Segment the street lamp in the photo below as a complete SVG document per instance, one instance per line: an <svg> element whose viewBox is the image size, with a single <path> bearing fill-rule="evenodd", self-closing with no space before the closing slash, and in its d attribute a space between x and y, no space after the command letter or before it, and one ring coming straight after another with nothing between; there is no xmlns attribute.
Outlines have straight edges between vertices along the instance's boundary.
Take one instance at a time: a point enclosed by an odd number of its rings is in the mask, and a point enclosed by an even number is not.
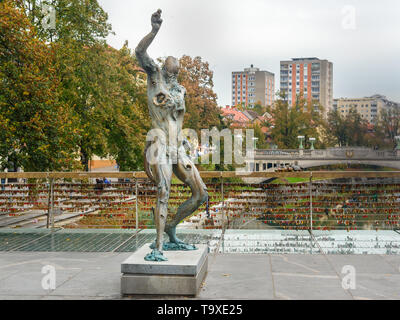
<svg viewBox="0 0 400 320"><path fill-rule="evenodd" d="M303 136L299 136L296 138L298 138L300 142L299 147L299 149L303 149L303 140L306 138Z"/></svg>
<svg viewBox="0 0 400 320"><path fill-rule="evenodd" d="M243 139L243 136L240 134L236 134L235 137L240 141L244 140Z"/></svg>
<svg viewBox="0 0 400 320"><path fill-rule="evenodd" d="M310 137L309 140L311 144L310 150L314 150L314 143L316 140L316 138Z"/></svg>
<svg viewBox="0 0 400 320"><path fill-rule="evenodd" d="M396 150L400 150L400 136L396 136L394 137L397 145L396 148Z"/></svg>
<svg viewBox="0 0 400 320"><path fill-rule="evenodd" d="M256 141L260 138L254 137L253 136L254 145L254 149L256 149Z"/></svg>

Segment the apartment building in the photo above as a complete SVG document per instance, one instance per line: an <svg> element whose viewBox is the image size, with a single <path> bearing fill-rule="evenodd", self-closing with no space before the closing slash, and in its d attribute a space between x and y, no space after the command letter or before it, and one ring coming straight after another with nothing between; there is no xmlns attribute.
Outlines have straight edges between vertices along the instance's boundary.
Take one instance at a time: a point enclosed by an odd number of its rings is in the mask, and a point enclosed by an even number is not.
<svg viewBox="0 0 400 320"><path fill-rule="evenodd" d="M236 71L232 72L232 106L241 105L251 108L256 104L259 103L263 106L269 106L273 104L275 91L275 81L274 74L268 71L263 71L251 65L250 68L244 68L244 71Z"/></svg>
<svg viewBox="0 0 400 320"><path fill-rule="evenodd" d="M334 99L333 104L333 109L338 110L341 115L346 116L350 111L353 107L360 114L362 118L366 120L370 123L375 123L379 118L380 114L383 109L394 108L400 108L400 103L398 103L391 101L382 95L377 94L370 97L356 98L340 98Z"/></svg>
<svg viewBox="0 0 400 320"><path fill-rule="evenodd" d="M292 58L292 60L284 61L280 61L280 91L285 93L285 98L290 106L294 105L298 96L302 96L310 102L313 100L317 100L325 109L325 116L333 106L333 63L326 60L322 60L315 57L311 57L309 58Z"/></svg>

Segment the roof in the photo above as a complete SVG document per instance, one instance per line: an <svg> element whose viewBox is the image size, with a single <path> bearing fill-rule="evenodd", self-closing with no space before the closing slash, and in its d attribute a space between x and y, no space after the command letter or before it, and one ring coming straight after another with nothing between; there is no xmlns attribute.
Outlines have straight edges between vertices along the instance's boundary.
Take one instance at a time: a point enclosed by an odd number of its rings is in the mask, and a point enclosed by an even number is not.
<svg viewBox="0 0 400 320"><path fill-rule="evenodd" d="M262 115L262 118L267 119L271 119L272 117L270 113L266 112Z"/></svg>
<svg viewBox="0 0 400 320"><path fill-rule="evenodd" d="M252 110L247 110L243 111L244 114L252 121L253 121L259 117L259 114L256 112Z"/></svg>
<svg viewBox="0 0 400 320"><path fill-rule="evenodd" d="M222 116L228 118L233 121L236 122L248 122L252 120L246 115L242 112L238 110L235 108L221 108Z"/></svg>

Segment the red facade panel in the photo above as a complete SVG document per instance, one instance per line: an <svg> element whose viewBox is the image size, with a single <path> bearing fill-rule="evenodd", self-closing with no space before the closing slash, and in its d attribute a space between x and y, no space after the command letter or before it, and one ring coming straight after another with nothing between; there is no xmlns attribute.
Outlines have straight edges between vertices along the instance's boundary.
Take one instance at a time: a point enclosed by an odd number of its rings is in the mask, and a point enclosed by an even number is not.
<svg viewBox="0 0 400 320"><path fill-rule="evenodd" d="M296 100L296 64L292 64L292 106L295 102Z"/></svg>

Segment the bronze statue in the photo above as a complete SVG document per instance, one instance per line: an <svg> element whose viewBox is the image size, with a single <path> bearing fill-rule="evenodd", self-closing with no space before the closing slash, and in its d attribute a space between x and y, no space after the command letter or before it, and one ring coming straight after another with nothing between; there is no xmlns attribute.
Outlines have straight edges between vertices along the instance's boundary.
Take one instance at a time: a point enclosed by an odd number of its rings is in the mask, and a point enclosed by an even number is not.
<svg viewBox="0 0 400 320"><path fill-rule="evenodd" d="M162 250L192 250L197 248L183 242L176 237L176 226L184 219L190 215L207 200L208 196L206 187L199 174L197 169L187 154L185 148L186 141L182 133L182 128L185 110L185 88L178 83L177 78L179 67L179 61L175 58L170 56L166 58L164 65L161 69L148 55L146 51L160 29L162 22L160 8L151 17L152 31L142 39L135 50L136 56L140 65L147 73L147 89L149 113L152 121L152 129L161 133L159 138L147 142L145 150L145 167L147 175L157 186L157 201L154 216L157 233L156 243L152 245L153 251L146 256L145 260L158 261L164 261L168 259L162 254ZM183 182L190 187L193 195L180 206L171 222L167 224L168 202L171 185L172 172ZM155 161L150 161L148 152L151 148L156 149L155 156ZM170 243L163 244L163 235L164 231L168 234Z"/></svg>

